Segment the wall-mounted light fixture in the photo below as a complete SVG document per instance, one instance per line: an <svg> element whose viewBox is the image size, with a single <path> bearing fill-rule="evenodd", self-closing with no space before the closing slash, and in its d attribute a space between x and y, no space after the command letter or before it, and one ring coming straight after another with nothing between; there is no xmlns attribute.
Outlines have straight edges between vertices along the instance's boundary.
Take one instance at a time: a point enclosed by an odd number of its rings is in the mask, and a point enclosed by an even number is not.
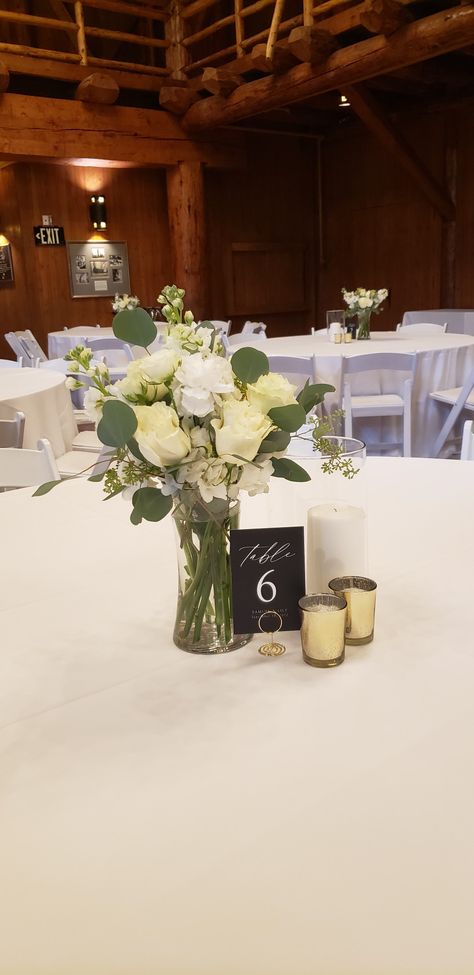
<svg viewBox="0 0 474 975"><path fill-rule="evenodd" d="M89 209L92 225L95 230L102 230L107 228L107 218L105 202L105 196L93 194L90 199L90 205Z"/></svg>
<svg viewBox="0 0 474 975"><path fill-rule="evenodd" d="M340 98L338 105L339 108L344 108L342 109L348 108L350 107L350 103L347 97L343 94L342 95L341 93Z"/></svg>

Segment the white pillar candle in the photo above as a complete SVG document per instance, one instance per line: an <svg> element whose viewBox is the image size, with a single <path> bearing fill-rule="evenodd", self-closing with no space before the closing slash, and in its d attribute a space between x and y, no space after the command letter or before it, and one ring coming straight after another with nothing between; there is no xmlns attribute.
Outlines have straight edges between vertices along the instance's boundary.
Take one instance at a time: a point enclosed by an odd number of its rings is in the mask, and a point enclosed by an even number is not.
<svg viewBox="0 0 474 975"><path fill-rule="evenodd" d="M367 568L367 524L365 512L362 508L336 501L315 506L308 510L307 527L307 593L327 592L329 581L337 576L353 574L365 575Z"/></svg>

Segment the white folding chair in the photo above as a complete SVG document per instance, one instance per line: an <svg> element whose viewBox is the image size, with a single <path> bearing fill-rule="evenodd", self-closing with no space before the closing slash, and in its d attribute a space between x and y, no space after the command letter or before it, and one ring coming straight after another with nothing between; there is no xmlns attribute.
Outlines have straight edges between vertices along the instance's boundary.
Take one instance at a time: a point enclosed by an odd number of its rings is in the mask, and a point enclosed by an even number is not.
<svg viewBox="0 0 474 975"><path fill-rule="evenodd" d="M295 384L297 393L302 388L308 379L313 384L315 377L315 363L314 356L297 357L289 356L268 356L270 372L280 373L286 377L290 383Z"/></svg>
<svg viewBox="0 0 474 975"><path fill-rule="evenodd" d="M246 320L242 328L241 334L246 336L253 334L260 334L265 333L267 328L266 324L262 322Z"/></svg>
<svg viewBox="0 0 474 975"><path fill-rule="evenodd" d="M396 331L400 338L424 337L442 334L446 333L447 329L447 322L442 323L431 323L418 322L404 325L400 323L397 324Z"/></svg>
<svg viewBox="0 0 474 975"><path fill-rule="evenodd" d="M96 325L76 326L64 326L62 331L67 331L73 334L77 334L87 336L91 335L92 336L96 335L97 331L101 328L100 324L94 324Z"/></svg>
<svg viewBox="0 0 474 975"><path fill-rule="evenodd" d="M434 391L429 394L431 398L443 404L451 406L451 409L433 445L430 456L436 458L439 454L459 417L464 410L474 411L474 366L470 371L462 387L459 387L443 390Z"/></svg>
<svg viewBox="0 0 474 975"><path fill-rule="evenodd" d="M5 404L0 404L0 448L21 448L23 443L25 420L25 414Z"/></svg>
<svg viewBox="0 0 474 975"><path fill-rule="evenodd" d="M0 449L0 487L9 488L14 488L36 486L48 481L59 480L60 476L50 443L45 439L40 439L38 443L38 450L30 449L9 447Z"/></svg>
<svg viewBox="0 0 474 975"><path fill-rule="evenodd" d="M17 356L23 357L23 366L36 366L41 362L45 362L48 358L35 338L30 329L20 331L5 333L6 340Z"/></svg>
<svg viewBox="0 0 474 975"><path fill-rule="evenodd" d="M312 336L319 335L326 335L329 333L328 332L327 328L321 328L317 329L313 327L311 327L311 334Z"/></svg>
<svg viewBox="0 0 474 975"><path fill-rule="evenodd" d="M17 368L21 368L23 364L23 356L18 356L16 360L8 359L0 359L0 369Z"/></svg>
<svg viewBox="0 0 474 975"><path fill-rule="evenodd" d="M344 426L345 437L352 437L353 417L376 417L399 416L403 417L403 443L382 443L370 446L380 449L389 449L402 446L404 457L411 456L411 401L413 382L416 365L416 355L401 353L371 353L358 356L342 356L342 371ZM370 392L366 394L354 393L351 386L352 377L365 373L372 373L381 372L380 383L389 384L389 377L392 377L393 392ZM396 375L401 372L410 374L402 383L402 393L398 392L400 379Z"/></svg>
<svg viewBox="0 0 474 975"><path fill-rule="evenodd" d="M87 348L90 348L94 353L94 358L102 358L107 365L112 367L125 365L134 358L133 352L131 346L127 343L117 338L95 338L87 339Z"/></svg>
<svg viewBox="0 0 474 975"><path fill-rule="evenodd" d="M464 423L462 442L460 460L474 460L474 422L469 420Z"/></svg>

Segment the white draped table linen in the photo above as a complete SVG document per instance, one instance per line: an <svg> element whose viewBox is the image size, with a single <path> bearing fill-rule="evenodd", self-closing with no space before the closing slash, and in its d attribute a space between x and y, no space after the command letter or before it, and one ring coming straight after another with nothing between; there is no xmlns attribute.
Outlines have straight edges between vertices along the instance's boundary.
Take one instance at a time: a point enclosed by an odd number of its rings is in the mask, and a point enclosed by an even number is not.
<svg viewBox="0 0 474 975"><path fill-rule="evenodd" d="M25 426L23 447L36 449L39 438L46 438L50 441L55 457L60 457L71 449L72 442L77 433L77 426L75 422L70 393L65 384L65 375L53 370L26 368L22 369L0 369L0 402L25 413Z"/></svg>
<svg viewBox="0 0 474 975"><path fill-rule="evenodd" d="M48 354L49 358L63 358L71 349L80 344L87 345L88 338L96 338L108 339L114 337L114 335L112 327L102 327L98 328L92 325L83 327L83 331L79 332L71 329L67 329L54 331L48 333Z"/></svg>
<svg viewBox="0 0 474 975"><path fill-rule="evenodd" d="M287 655L274 660L258 656L259 636L238 652L210 658L185 654L171 643L177 582L171 520L134 527L128 522L129 504L119 498L102 504L100 486L83 480L66 482L44 498L32 499L30 489L0 495L3 578L0 590L0 858L2 868L0 975L329 975L473 975L472 907L474 792L474 658L470 588L472 580L474 463L373 457L368 460L370 573L379 584L374 643L364 647L347 647L345 664L327 672L303 664L298 632L284 633ZM306 510L321 497L317 481L298 486L274 479L270 495L244 501L243 526L305 524Z"/></svg>
<svg viewBox="0 0 474 975"><path fill-rule="evenodd" d="M267 355L290 356L316 356L316 381L335 386L336 392L325 397L325 406L330 409L342 407L342 385L341 380L342 356L349 356L390 352L417 353L417 364L412 397L412 455L417 456L429 456L434 441L445 419L446 410L429 396L430 392L462 385L469 371L474 365L474 336L453 334L405 338L394 332L372 332L371 340L337 344L329 341L326 334L291 336L268 339L262 348ZM367 442L401 440L401 419L388 417L380 420L357 418L354 422L354 436L359 436ZM385 375L377 371L370 374L352 377L351 384L355 392L385 392L394 390L394 383ZM395 383L401 387L405 374L399 373Z"/></svg>

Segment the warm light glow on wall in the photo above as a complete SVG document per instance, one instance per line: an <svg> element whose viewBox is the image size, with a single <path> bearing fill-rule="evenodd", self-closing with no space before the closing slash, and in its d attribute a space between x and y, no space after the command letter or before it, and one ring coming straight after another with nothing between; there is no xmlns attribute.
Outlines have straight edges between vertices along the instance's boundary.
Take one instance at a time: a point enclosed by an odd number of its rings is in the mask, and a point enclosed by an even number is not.
<svg viewBox="0 0 474 975"><path fill-rule="evenodd" d="M9 243L9 241L5 235L0 233L0 246L7 246Z"/></svg>

